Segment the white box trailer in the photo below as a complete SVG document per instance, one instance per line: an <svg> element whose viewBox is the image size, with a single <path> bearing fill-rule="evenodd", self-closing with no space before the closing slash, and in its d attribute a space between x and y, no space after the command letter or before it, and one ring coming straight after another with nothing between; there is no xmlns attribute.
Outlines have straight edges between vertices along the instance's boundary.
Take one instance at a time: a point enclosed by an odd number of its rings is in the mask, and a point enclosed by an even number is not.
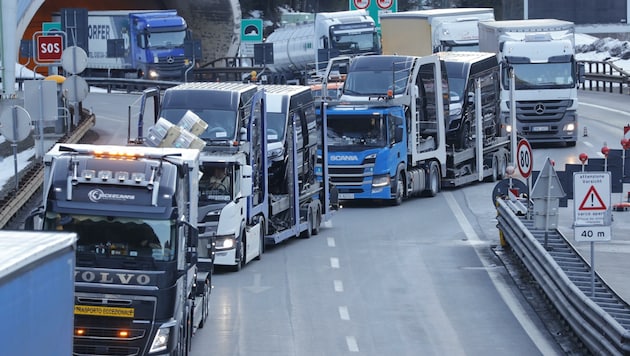
<svg viewBox="0 0 630 356"><path fill-rule="evenodd" d="M421 56L429 55L441 51L476 51L478 47L478 23L482 21L494 20L494 10L490 8L451 8L449 9L441 9L423 10L381 14L380 19L383 54L391 54Z"/></svg>

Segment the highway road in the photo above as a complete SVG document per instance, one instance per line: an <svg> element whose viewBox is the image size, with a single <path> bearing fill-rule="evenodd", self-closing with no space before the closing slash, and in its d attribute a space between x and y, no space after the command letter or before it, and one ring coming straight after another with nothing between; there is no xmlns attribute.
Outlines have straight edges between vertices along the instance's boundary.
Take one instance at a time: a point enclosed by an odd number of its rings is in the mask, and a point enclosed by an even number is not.
<svg viewBox="0 0 630 356"><path fill-rule="evenodd" d="M411 199L396 207L361 204L347 205L323 226L320 234L309 239L295 239L268 249L260 261L254 261L237 273L218 270L214 276L210 320L193 340L192 355L204 355L210 352L222 355L419 355L469 355L508 354L513 355L562 354L567 352L551 337L555 330L548 330L495 253L495 249L500 244L491 196L494 183L478 183L463 188L443 191L437 197ZM589 136L580 136L576 147L550 146L534 147L534 170L539 170L547 157L553 158L559 168L565 163L577 163L581 151L597 158L604 141L612 148L619 148L623 125L630 121L628 97L615 94L580 92L581 131L586 126ZM97 124L88 139L101 145L126 143L128 107L138 98L134 95L91 93L83 105L96 113ZM618 278L613 285L622 284L621 269L603 264L609 255L600 256L602 274ZM562 229L570 231L572 213L563 211L561 218ZM610 258L626 259L628 250L620 253L609 247ZM615 222L628 219L621 214ZM621 247L627 246L627 241L618 241Z"/></svg>

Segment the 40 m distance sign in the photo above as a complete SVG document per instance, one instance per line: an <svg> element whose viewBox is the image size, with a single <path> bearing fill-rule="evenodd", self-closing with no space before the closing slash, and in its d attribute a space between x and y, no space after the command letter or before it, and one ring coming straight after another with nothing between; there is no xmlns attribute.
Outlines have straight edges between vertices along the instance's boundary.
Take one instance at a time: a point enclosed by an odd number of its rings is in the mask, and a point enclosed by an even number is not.
<svg viewBox="0 0 630 356"><path fill-rule="evenodd" d="M610 241L612 238L612 231L611 226L574 226L574 238L576 242L587 242Z"/></svg>

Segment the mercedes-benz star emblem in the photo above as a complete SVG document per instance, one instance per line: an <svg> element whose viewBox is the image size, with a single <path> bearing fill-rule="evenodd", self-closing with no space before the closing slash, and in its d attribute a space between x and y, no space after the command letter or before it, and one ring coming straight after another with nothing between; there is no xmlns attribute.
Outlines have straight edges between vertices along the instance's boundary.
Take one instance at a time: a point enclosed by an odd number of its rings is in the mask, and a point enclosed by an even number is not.
<svg viewBox="0 0 630 356"><path fill-rule="evenodd" d="M545 106L541 103L539 103L535 105L534 110L538 116L543 114L545 110Z"/></svg>
<svg viewBox="0 0 630 356"><path fill-rule="evenodd" d="M166 61L168 61L166 62L170 64L174 63L175 59L174 61L174 57L170 56L168 56Z"/></svg>

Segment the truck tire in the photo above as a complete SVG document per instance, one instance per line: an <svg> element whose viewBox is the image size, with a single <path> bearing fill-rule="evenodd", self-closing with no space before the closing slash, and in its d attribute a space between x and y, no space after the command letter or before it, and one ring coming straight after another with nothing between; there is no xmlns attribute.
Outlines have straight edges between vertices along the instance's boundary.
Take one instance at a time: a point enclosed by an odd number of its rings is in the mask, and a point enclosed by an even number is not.
<svg viewBox="0 0 630 356"><path fill-rule="evenodd" d="M424 193L428 197L433 197L437 195L440 189L440 170L437 162L431 162L430 165L427 180L428 184L427 188Z"/></svg>
<svg viewBox="0 0 630 356"><path fill-rule="evenodd" d="M313 217L312 208L309 206L307 214L307 229L301 232L300 237L303 238L308 239L312 236L313 224Z"/></svg>
<svg viewBox="0 0 630 356"><path fill-rule="evenodd" d="M313 228L312 235L318 235L320 231L321 219L321 210L318 205L318 208L317 206L316 211L314 223Z"/></svg>
<svg viewBox="0 0 630 356"><path fill-rule="evenodd" d="M404 197L404 190L405 184L403 176L404 172L400 170L397 174L396 185L396 190L394 199L391 200L391 205L394 206L398 206L402 204Z"/></svg>
<svg viewBox="0 0 630 356"><path fill-rule="evenodd" d="M241 240L237 242L236 252L235 259L236 265L232 266L232 270L233 272L237 272L241 270L244 265L246 253L245 246L245 242L242 238L244 236L244 232L242 232L241 235Z"/></svg>
<svg viewBox="0 0 630 356"><path fill-rule="evenodd" d="M205 324L209 314L209 309L210 291L210 287L208 282L207 280L204 284L204 289L202 301L202 319L199 323L199 329L203 328Z"/></svg>
<svg viewBox="0 0 630 356"><path fill-rule="evenodd" d="M265 249L265 245L264 230L265 232L264 223L264 218L259 221L260 226L259 239L259 252L255 260L261 260L263 254Z"/></svg>
<svg viewBox="0 0 630 356"><path fill-rule="evenodd" d="M499 180L500 178L499 164L499 160L497 156L493 156L492 163L492 172L491 176L487 177L486 180L491 182L495 182Z"/></svg>

